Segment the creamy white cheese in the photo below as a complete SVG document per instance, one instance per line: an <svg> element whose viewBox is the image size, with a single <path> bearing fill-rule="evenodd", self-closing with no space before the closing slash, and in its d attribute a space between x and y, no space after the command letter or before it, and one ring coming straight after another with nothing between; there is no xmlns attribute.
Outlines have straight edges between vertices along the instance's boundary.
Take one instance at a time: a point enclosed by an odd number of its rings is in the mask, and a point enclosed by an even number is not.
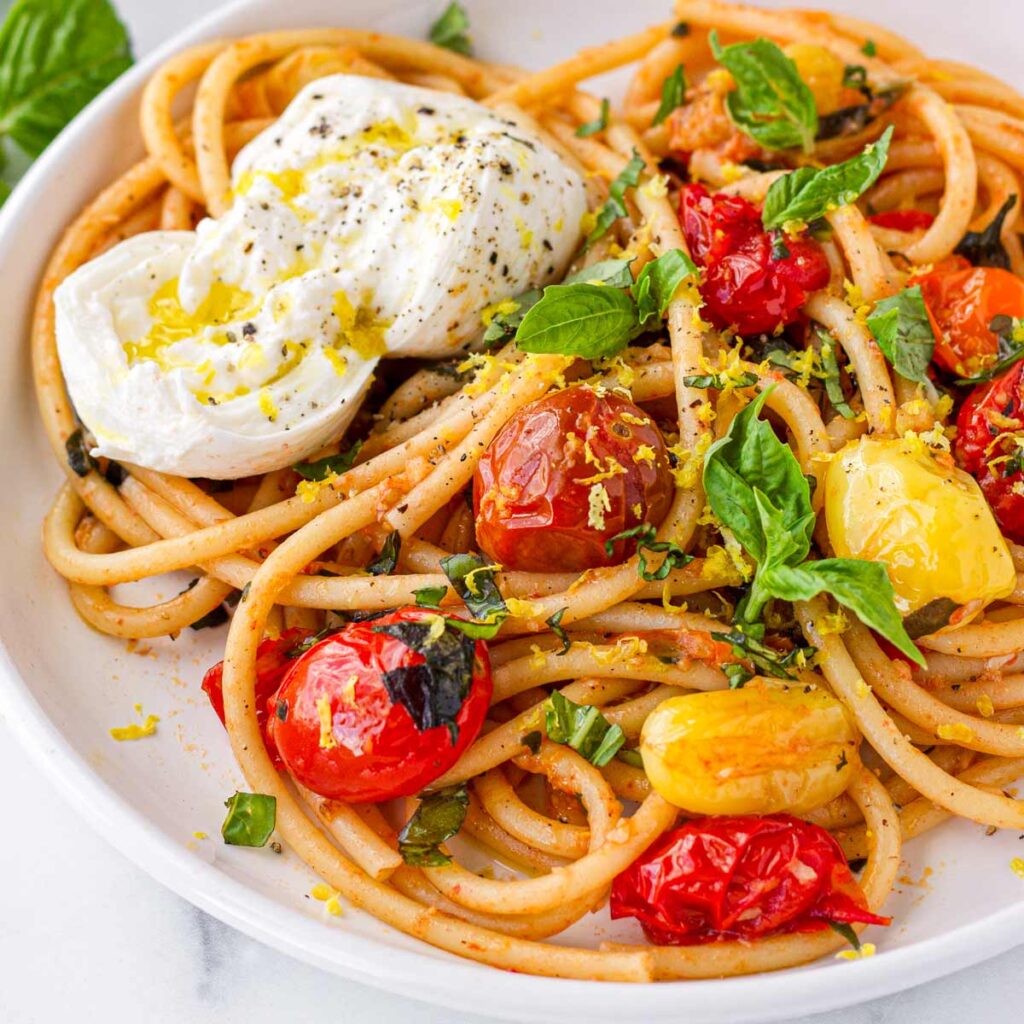
<svg viewBox="0 0 1024 1024"><path fill-rule="evenodd" d="M485 308L561 276L578 244L585 199L581 177L539 139L469 99L375 79L338 75L314 81L298 95L280 119L239 153L233 168L234 203L221 218L202 221L195 232L153 232L128 239L72 273L55 294L58 350L67 385L78 414L97 440L93 453L188 477L235 478L287 466L339 435L353 415L381 354L441 357L476 338Z"/></svg>

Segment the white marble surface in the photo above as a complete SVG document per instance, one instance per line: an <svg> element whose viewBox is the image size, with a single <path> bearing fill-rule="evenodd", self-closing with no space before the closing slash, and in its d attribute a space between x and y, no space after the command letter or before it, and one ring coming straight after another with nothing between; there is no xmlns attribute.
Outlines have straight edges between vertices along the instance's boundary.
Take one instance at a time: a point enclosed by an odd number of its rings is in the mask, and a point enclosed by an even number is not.
<svg viewBox="0 0 1024 1024"><path fill-rule="evenodd" d="M0 788L3 792L3 826L0 842L0 1021L9 1024L103 1017L112 1024L143 1019L149 1024L186 1021L192 1024L256 1024L274 1021L428 1024L473 1024L484 1020L384 994L327 975L266 948L199 911L157 884L90 830L83 815L29 768L0 718ZM850 1010L806 1019L803 1024L906 1024L910 1022L991 1024L1011 1019L1024 963L1023 949L937 983ZM138 54L144 52L216 4L218 0L119 0L118 5L130 25Z"/></svg>

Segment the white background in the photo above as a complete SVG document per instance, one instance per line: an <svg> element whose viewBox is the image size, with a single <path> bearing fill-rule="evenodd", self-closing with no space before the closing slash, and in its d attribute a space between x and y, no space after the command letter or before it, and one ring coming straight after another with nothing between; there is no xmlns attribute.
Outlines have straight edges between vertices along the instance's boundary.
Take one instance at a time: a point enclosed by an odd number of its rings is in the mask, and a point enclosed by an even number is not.
<svg viewBox="0 0 1024 1024"><path fill-rule="evenodd" d="M141 1020L151 1024L186 1021L190 1024L255 1024L297 1021L391 1024L473 1024L485 1018L431 1007L390 996L332 977L278 954L213 919L158 885L94 834L84 820L88 809L73 808L29 768L0 718L0 785L3 826L0 830L0 1022L7 1024L102 1018L113 1024ZM931 985L854 1009L806 1019L803 1024L910 1024L914 1022L991 1024L1018 1016L1023 949ZM146 52L216 4L218 0L116 0L129 25L138 55ZM471 1010L486 1009L486 993L468 993L466 1003Z"/></svg>

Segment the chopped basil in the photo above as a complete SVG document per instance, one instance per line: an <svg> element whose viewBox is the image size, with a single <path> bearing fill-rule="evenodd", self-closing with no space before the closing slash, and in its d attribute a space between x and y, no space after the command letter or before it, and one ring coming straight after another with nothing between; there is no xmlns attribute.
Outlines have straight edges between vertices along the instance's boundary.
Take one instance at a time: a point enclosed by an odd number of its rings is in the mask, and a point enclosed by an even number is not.
<svg viewBox="0 0 1024 1024"><path fill-rule="evenodd" d="M616 542L635 539L638 558L638 573L643 580L650 582L664 580L673 569L682 567L693 561L693 557L673 542L655 541L657 530L653 525L645 523L619 533L605 542L605 549L609 557L613 555ZM657 570L648 571L645 551L657 554L664 553L665 557Z"/></svg>
<svg viewBox="0 0 1024 1024"><path fill-rule="evenodd" d="M421 588L414 591L415 602L417 606L434 609L438 609L447 592L448 588L443 586Z"/></svg>
<svg viewBox="0 0 1024 1024"><path fill-rule="evenodd" d="M913 612L904 619L904 626L909 636L914 639L934 633L948 625L953 614L961 606L957 603L948 598L937 598Z"/></svg>
<svg viewBox="0 0 1024 1024"><path fill-rule="evenodd" d="M935 339L920 285L914 285L878 302L867 318L867 325L886 358L900 375L911 381L922 382L926 380L935 345Z"/></svg>
<svg viewBox="0 0 1024 1024"><path fill-rule="evenodd" d="M959 242L954 252L966 258L975 266L995 267L1005 270L1010 270L1010 258L1002 242L1001 235L1006 218L1017 203L1018 198L1016 194L1010 194L990 223L980 232L969 231Z"/></svg>
<svg viewBox="0 0 1024 1024"><path fill-rule="evenodd" d="M877 48L876 44L872 39L867 38L861 48L861 52L867 57L872 58L877 55Z"/></svg>
<svg viewBox="0 0 1024 1024"><path fill-rule="evenodd" d="M818 330L818 336L821 346L820 351L824 382L827 396L834 409L845 419L855 419L855 413L847 402L842 386L839 367L836 352L837 344L833 338L822 330Z"/></svg>
<svg viewBox="0 0 1024 1024"><path fill-rule="evenodd" d="M862 65L845 65L842 83L843 87L851 89L870 92L868 85L868 76L867 69Z"/></svg>
<svg viewBox="0 0 1024 1024"><path fill-rule="evenodd" d="M637 306L640 325L644 325L649 319L663 316L682 282L688 278L699 276L699 271L692 259L679 248L666 251L645 265L641 270L633 287L633 294Z"/></svg>
<svg viewBox="0 0 1024 1024"><path fill-rule="evenodd" d="M197 631L207 628L213 628L221 626L228 621L229 617L228 613L223 604L217 606L205 615L190 624L190 629Z"/></svg>
<svg viewBox="0 0 1024 1024"><path fill-rule="evenodd" d="M520 741L534 756L538 754L542 743L543 735L539 730L535 730L521 736Z"/></svg>
<svg viewBox="0 0 1024 1024"><path fill-rule="evenodd" d="M830 928L845 939L854 949L859 951L861 947L861 943L857 934L849 923L829 920L828 923Z"/></svg>
<svg viewBox="0 0 1024 1024"><path fill-rule="evenodd" d="M605 766L615 755L625 742L625 736L620 726L610 724L598 708L590 705L580 705L568 699L559 691L554 691L545 704L545 728L549 739L557 743L568 745L597 767Z"/></svg>
<svg viewBox="0 0 1024 1024"><path fill-rule="evenodd" d="M766 196L762 213L763 226L767 229L777 228L792 224L810 223L831 211L852 203L877 180L885 166L893 130L891 125L876 142L866 146L862 153L846 161L820 169L807 166L799 168L776 179L770 187Z"/></svg>
<svg viewBox="0 0 1024 1024"><path fill-rule="evenodd" d="M317 632L299 640L284 652L284 656L289 659L294 659L300 657L322 640L340 631L342 626L332 625L334 626L326 626Z"/></svg>
<svg viewBox="0 0 1024 1024"><path fill-rule="evenodd" d="M480 557L470 554L454 554L440 560L440 567L451 583L453 588L476 619L491 622L504 619L509 614L508 609L495 581L495 567L486 563Z"/></svg>
<svg viewBox="0 0 1024 1024"><path fill-rule="evenodd" d="M616 220L629 214L624 198L627 188L634 188L639 184L640 176L646 163L635 148L631 158L609 187L609 197L596 214L596 222L586 241L588 247L605 234Z"/></svg>
<svg viewBox="0 0 1024 1024"><path fill-rule="evenodd" d="M638 748L621 747L615 756L615 758L632 767L642 769L644 768L642 756Z"/></svg>
<svg viewBox="0 0 1024 1024"><path fill-rule="evenodd" d="M275 714L278 720L283 721L281 722L287 721L288 713L288 705L287 701L279 698L275 699Z"/></svg>
<svg viewBox="0 0 1024 1024"><path fill-rule="evenodd" d="M310 462L301 462L296 464L291 468L304 479L314 481L322 481L334 476L343 474L351 469L362 445L362 441L357 441L346 451L335 455L329 456Z"/></svg>
<svg viewBox="0 0 1024 1024"><path fill-rule="evenodd" d="M1024 357L1024 320L1003 315L998 315L989 323L989 330L998 336L997 361L970 377L957 379L956 384L963 386L969 386L990 381L1010 368Z"/></svg>
<svg viewBox="0 0 1024 1024"><path fill-rule="evenodd" d="M683 64L679 64L663 81L661 92L661 100L652 122L652 126L656 126L664 122L674 110L683 105L687 86Z"/></svg>
<svg viewBox="0 0 1024 1024"><path fill-rule="evenodd" d="M566 655L571 647L571 642L565 629L560 625L567 608L561 608L550 616L545 622L560 641L562 645L562 649L558 652L558 656Z"/></svg>
<svg viewBox="0 0 1024 1024"><path fill-rule="evenodd" d="M670 35L675 38L686 38L690 33L690 27L688 22L684 21L681 21L676 23L670 31Z"/></svg>
<svg viewBox="0 0 1024 1024"><path fill-rule="evenodd" d="M464 784L423 795L419 806L398 835L398 850L406 864L422 867L434 867L445 866L451 863L451 858L440 850L440 845L458 833L465 819L469 804L468 792Z"/></svg>
<svg viewBox="0 0 1024 1024"><path fill-rule="evenodd" d="M580 125L575 132L576 136L581 138L588 137L603 131L607 128L609 122L610 106L610 101L606 98L602 98L600 108L600 113L597 119Z"/></svg>
<svg viewBox="0 0 1024 1024"><path fill-rule="evenodd" d="M735 656L750 661L759 672L764 675L791 680L797 678L790 669L815 653L815 649L808 647L796 647L791 651L784 654L764 644L748 632L734 629L727 634L719 634L717 638L729 643ZM735 685L730 688L740 688Z"/></svg>
<svg viewBox="0 0 1024 1024"><path fill-rule="evenodd" d="M739 663L732 663L722 666L723 672L726 676L728 683L730 689L742 689L755 675Z"/></svg>
<svg viewBox="0 0 1024 1024"><path fill-rule="evenodd" d="M854 135L863 130L896 103L906 91L907 85L901 82L874 93L866 86L862 88L868 98L865 102L837 109L819 117L816 139L821 141Z"/></svg>
<svg viewBox="0 0 1024 1024"><path fill-rule="evenodd" d="M83 429L79 428L69 435L65 442L65 450L68 464L74 473L80 477L85 477L97 465L89 451L89 446L84 437Z"/></svg>
<svg viewBox="0 0 1024 1024"><path fill-rule="evenodd" d="M802 79L796 65L775 43L763 38L721 47L715 30L710 33L711 50L716 60L733 75L737 88L726 96L726 108L730 118L737 127L766 149L781 150L799 147L809 153L813 146L818 124L817 110L813 92Z"/></svg>
<svg viewBox="0 0 1024 1024"><path fill-rule="evenodd" d="M257 793L237 792L225 802L228 812L222 825L221 832L225 843L229 845L251 847L261 847L265 846L274 830L276 823L276 797Z"/></svg>
<svg viewBox="0 0 1024 1024"><path fill-rule="evenodd" d="M512 300L516 308L507 312L496 312L484 331L482 342L486 348L492 348L515 337L517 331L524 318L529 311L540 299L542 295L542 289L530 289Z"/></svg>
<svg viewBox="0 0 1024 1024"><path fill-rule="evenodd" d="M471 40L468 34L469 20L467 13L460 3L453 0L438 19L434 22L429 31L429 41L435 45L466 56L471 56L472 52Z"/></svg>
<svg viewBox="0 0 1024 1024"><path fill-rule="evenodd" d="M683 378L683 386L698 388L712 388L720 391L728 387L740 388L754 386L758 380L757 374L745 371L734 378L719 374L708 374L687 376Z"/></svg>
<svg viewBox="0 0 1024 1024"><path fill-rule="evenodd" d="M393 531L385 541L379 556L367 566L367 572L375 576L390 575L396 568L401 548L401 534L397 531Z"/></svg>

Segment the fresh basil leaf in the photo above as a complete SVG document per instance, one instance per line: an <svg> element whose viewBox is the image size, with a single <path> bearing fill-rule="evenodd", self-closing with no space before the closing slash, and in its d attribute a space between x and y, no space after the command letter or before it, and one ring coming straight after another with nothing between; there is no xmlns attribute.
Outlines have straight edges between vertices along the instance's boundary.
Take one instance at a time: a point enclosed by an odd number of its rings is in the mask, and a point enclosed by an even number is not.
<svg viewBox="0 0 1024 1024"><path fill-rule="evenodd" d="M602 767L610 761L625 742L624 733L618 725L611 725L598 708L590 705L580 705L568 699L559 691L554 691L545 704L545 729L550 740L557 743L568 745L597 767Z"/></svg>
<svg viewBox="0 0 1024 1024"><path fill-rule="evenodd" d="M451 583L453 588L476 619L493 621L503 619L509 614L508 609L495 581L495 567L472 554L454 554L440 560L440 567Z"/></svg>
<svg viewBox="0 0 1024 1024"><path fill-rule="evenodd" d="M867 320L867 325L883 353L899 375L909 380L922 383L926 380L935 345L935 339L920 285L915 285L876 303Z"/></svg>
<svg viewBox="0 0 1024 1024"><path fill-rule="evenodd" d="M762 222L766 229L778 228L792 223L810 223L833 210L852 203L876 181L886 164L893 129L890 125L877 141L865 147L862 153L844 162L820 169L809 167L801 167L776 179L769 188L762 211Z"/></svg>
<svg viewBox="0 0 1024 1024"><path fill-rule="evenodd" d="M486 348L492 348L513 338L527 313L540 299L542 295L542 289L531 289L515 297L516 309L506 313L496 313L487 326L482 338L482 342Z"/></svg>
<svg viewBox="0 0 1024 1024"><path fill-rule="evenodd" d="M294 465L292 469L305 480L321 481L344 473L351 469L362 445L362 441L357 441L349 449L336 455L328 456L318 460L301 462Z"/></svg>
<svg viewBox="0 0 1024 1024"><path fill-rule="evenodd" d="M798 147L808 152L812 149L818 125L817 110L813 93L800 76L795 63L774 43L764 38L735 44L721 48L716 31L711 31L710 40L713 56L732 74L738 88L726 96L726 108L731 120L739 129L768 150L780 150Z"/></svg>
<svg viewBox="0 0 1024 1024"><path fill-rule="evenodd" d="M674 110L683 105L687 86L683 64L679 64L664 80L662 86L660 103L652 122L652 126L656 126L664 122Z"/></svg>
<svg viewBox="0 0 1024 1024"><path fill-rule="evenodd" d="M877 48L876 44L872 39L867 38L861 48L862 53L870 58L877 56Z"/></svg>
<svg viewBox="0 0 1024 1024"><path fill-rule="evenodd" d="M641 270L633 287L633 294L639 313L639 321L642 326L650 319L663 316L682 282L690 277L697 277L698 269L690 257L679 248L665 252L645 265Z"/></svg>
<svg viewBox="0 0 1024 1024"><path fill-rule="evenodd" d="M600 261L566 277L561 284L565 285L581 283L604 285L621 289L632 287L633 279L630 269L634 256L627 259L617 258Z"/></svg>
<svg viewBox="0 0 1024 1024"><path fill-rule="evenodd" d="M366 571L375 576L390 575L396 568L401 548L401 534L397 531L393 531L384 542L379 556L367 566Z"/></svg>
<svg viewBox="0 0 1024 1024"><path fill-rule="evenodd" d="M760 563L766 556L766 542L754 490L758 490L780 511L782 528L792 535L803 558L809 550L814 521L809 486L790 447L779 439L772 427L758 416L769 392L764 391L734 418L726 434L710 447L705 457L703 481L708 500L715 514L733 533L746 550Z"/></svg>
<svg viewBox="0 0 1024 1024"><path fill-rule="evenodd" d="M761 489L756 486L752 488L755 506L764 540L764 557L760 560L759 571L770 565L784 565L800 563L807 555L809 550L808 534L813 531L814 519L807 520L807 531L793 528L790 522L783 513ZM808 496L810 492L808 484Z"/></svg>
<svg viewBox="0 0 1024 1024"><path fill-rule="evenodd" d="M466 56L472 56L471 41L468 34L469 20L467 13L460 3L453 0L431 27L428 38L435 45Z"/></svg>
<svg viewBox="0 0 1024 1024"><path fill-rule="evenodd" d="M558 652L558 656L562 656L569 652L571 645L567 632L561 625L562 619L568 608L561 608L544 621L560 641L562 645L562 649Z"/></svg>
<svg viewBox="0 0 1024 1024"><path fill-rule="evenodd" d="M534 730L520 737L520 741L534 756L539 753L543 739L543 734L538 730Z"/></svg>
<svg viewBox="0 0 1024 1024"><path fill-rule="evenodd" d="M632 767L642 769L644 768L642 757L639 749L635 748L626 748L624 747L619 749L615 758Z"/></svg>
<svg viewBox="0 0 1024 1024"><path fill-rule="evenodd" d="M464 784L422 795L420 805L398 835L398 850L406 864L422 867L447 866L452 860L438 848L458 833L464 822L469 804L468 792Z"/></svg>
<svg viewBox="0 0 1024 1024"><path fill-rule="evenodd" d="M857 934L849 923L829 920L828 924L830 928L845 939L853 949L859 951L861 948L861 943Z"/></svg>
<svg viewBox="0 0 1024 1024"><path fill-rule="evenodd" d="M439 608L443 599L447 593L448 588L443 586L436 587L425 587L413 591L416 605L422 607L433 609Z"/></svg>
<svg viewBox="0 0 1024 1024"><path fill-rule="evenodd" d="M839 367L836 353L837 345L834 339L825 332L819 329L817 333L821 345L820 350L823 374L823 379L827 396L834 409L845 419L855 419L855 413L847 402L842 386Z"/></svg>
<svg viewBox="0 0 1024 1024"><path fill-rule="evenodd" d="M534 353L555 353L593 359L609 357L620 352L639 331L637 307L633 299L618 288L581 283L545 287L543 298L526 314L516 333L516 344L523 351Z"/></svg>
<svg viewBox="0 0 1024 1024"><path fill-rule="evenodd" d="M229 845L251 847L262 847L266 845L276 826L276 797L257 793L237 792L225 802L228 812L222 825L221 831L224 842Z"/></svg>
<svg viewBox="0 0 1024 1024"><path fill-rule="evenodd" d="M830 594L837 602L852 612L868 627L885 638L916 663L925 667L925 659L908 635L895 605L895 594L887 571L883 563L851 559L826 559L797 566L772 566L763 571L763 585L775 596L788 601L807 600L822 593Z"/></svg>
<svg viewBox="0 0 1024 1024"><path fill-rule="evenodd" d="M586 246L588 247L605 234L616 220L629 214L624 199L627 188L634 188L639 184L640 176L646 163L635 148L631 158L609 187L609 197L596 214L596 224L587 237Z"/></svg>
<svg viewBox="0 0 1024 1024"><path fill-rule="evenodd" d="M205 615L190 624L189 628L194 631L198 631L208 628L216 628L226 623L229 618L226 608L222 604L217 606Z"/></svg>
<svg viewBox="0 0 1024 1024"><path fill-rule="evenodd" d="M698 388L712 388L720 391L728 387L740 388L754 386L758 380L757 374L749 372L743 372L734 378L727 377L723 374L708 374L688 376L683 378L683 386Z"/></svg>
<svg viewBox="0 0 1024 1024"><path fill-rule="evenodd" d="M89 452L89 445L85 439L83 430L79 427L69 435L65 443L65 448L67 463L74 473L80 477L85 477L97 465L96 461Z"/></svg>
<svg viewBox="0 0 1024 1024"><path fill-rule="evenodd" d="M893 106L906 93L907 83L900 82L874 93L867 88L863 90L868 97L865 102L840 108L820 116L818 122L817 141L821 141L854 135L860 132Z"/></svg>
<svg viewBox="0 0 1024 1024"><path fill-rule="evenodd" d="M588 137L603 131L607 128L609 122L610 106L610 101L606 98L602 98L600 108L600 113L597 119L580 125L575 132L576 136L581 138Z"/></svg>
<svg viewBox="0 0 1024 1024"><path fill-rule="evenodd" d="M929 635L949 625L952 616L958 609L960 605L948 598L937 598L905 617L903 621L904 627L909 637L914 640L920 637Z"/></svg>
<svg viewBox="0 0 1024 1024"><path fill-rule="evenodd" d="M650 582L664 580L673 569L682 567L692 562L694 558L673 542L655 541L656 529L653 525L645 523L638 526L621 532L605 542L605 551L610 558L614 553L614 547L617 542L635 540L638 559L638 573L643 580ZM664 553L665 557L657 570L649 571L644 551L655 553Z"/></svg>
<svg viewBox="0 0 1024 1024"><path fill-rule="evenodd" d="M69 121L111 82L132 65L132 57L127 33L108 0L15 0L0 28L0 136L7 136L31 157L38 156Z"/></svg>
<svg viewBox="0 0 1024 1024"><path fill-rule="evenodd" d="M1001 236L1005 220L1018 201L1017 194L1010 194L991 222L980 232L971 231L965 234L953 252L965 257L975 266L993 267L1010 271L1010 258L1002 242Z"/></svg>

